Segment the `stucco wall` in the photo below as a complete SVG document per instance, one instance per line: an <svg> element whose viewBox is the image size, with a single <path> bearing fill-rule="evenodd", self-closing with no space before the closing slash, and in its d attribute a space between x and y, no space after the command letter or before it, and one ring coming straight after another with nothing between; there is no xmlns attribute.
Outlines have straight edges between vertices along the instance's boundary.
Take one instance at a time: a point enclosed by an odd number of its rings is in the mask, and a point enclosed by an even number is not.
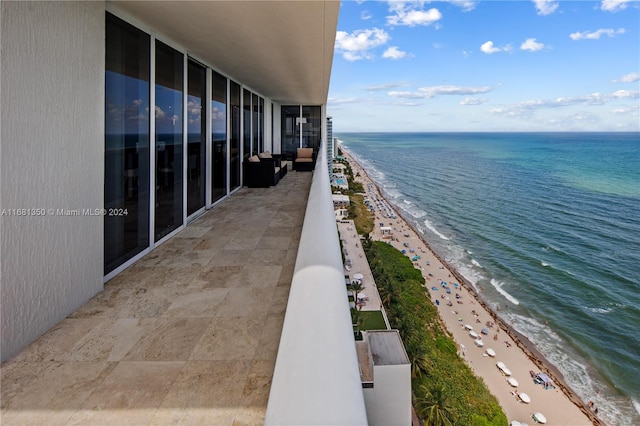
<svg viewBox="0 0 640 426"><path fill-rule="evenodd" d="M1 1L0 129L0 209L5 209L0 217L1 357L5 361L103 288L103 218L99 216L56 216L56 209L94 209L103 207L104 129L104 97L105 15L103 2L25 2ZM45 216L19 216L11 209L45 209L28 213Z"/></svg>
<svg viewBox="0 0 640 426"><path fill-rule="evenodd" d="M364 394L369 425L374 426L407 426L411 425L411 379L410 364L392 365L374 366L374 387L364 389Z"/></svg>

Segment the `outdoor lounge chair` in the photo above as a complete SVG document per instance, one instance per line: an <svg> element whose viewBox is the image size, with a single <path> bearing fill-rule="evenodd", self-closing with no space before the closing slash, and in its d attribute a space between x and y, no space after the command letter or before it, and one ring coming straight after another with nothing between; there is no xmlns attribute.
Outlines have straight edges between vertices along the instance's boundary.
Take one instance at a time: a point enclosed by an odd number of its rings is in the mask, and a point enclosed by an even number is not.
<svg viewBox="0 0 640 426"><path fill-rule="evenodd" d="M297 148L294 160L293 161L293 169L297 171L313 171L315 167L316 156L312 148Z"/></svg>

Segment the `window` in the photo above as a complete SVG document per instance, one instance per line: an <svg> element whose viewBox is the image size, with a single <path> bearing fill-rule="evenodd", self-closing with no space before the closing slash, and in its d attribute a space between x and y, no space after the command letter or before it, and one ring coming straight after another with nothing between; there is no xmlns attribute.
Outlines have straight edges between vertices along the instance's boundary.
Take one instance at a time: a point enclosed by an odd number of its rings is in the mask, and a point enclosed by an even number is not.
<svg viewBox="0 0 640 426"><path fill-rule="evenodd" d="M190 59L188 66L187 128L188 129L187 142L187 215L191 215L205 206L205 184L204 179L205 175L206 121L206 68Z"/></svg>
<svg viewBox="0 0 640 426"><path fill-rule="evenodd" d="M116 209L121 215L104 215L104 274L109 273L149 247L150 153L149 149L150 139L149 115L150 97L150 36L140 31L107 12L106 19L105 103L105 160L104 205L105 209Z"/></svg>
<svg viewBox="0 0 640 426"><path fill-rule="evenodd" d="M158 241L183 224L183 91L183 54L156 40L155 129L156 133L155 154L155 186L156 190L155 223L155 241Z"/></svg>
<svg viewBox="0 0 640 426"><path fill-rule="evenodd" d="M211 113L212 149L212 202L219 200L227 194L227 79L223 76L213 71L212 81L213 83L212 92Z"/></svg>
<svg viewBox="0 0 640 426"><path fill-rule="evenodd" d="M240 150L241 131L240 127L240 102L241 90L240 85L232 81L230 83L230 92L229 107L231 111L231 120L230 129L231 133L230 142L230 188L234 189L240 186L241 161L242 161Z"/></svg>

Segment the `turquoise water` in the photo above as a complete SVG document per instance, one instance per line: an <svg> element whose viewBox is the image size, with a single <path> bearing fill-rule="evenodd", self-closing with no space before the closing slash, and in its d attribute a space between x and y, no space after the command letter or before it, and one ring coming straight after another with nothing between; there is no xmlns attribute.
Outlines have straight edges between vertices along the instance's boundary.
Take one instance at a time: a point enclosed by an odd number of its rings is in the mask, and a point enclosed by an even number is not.
<svg viewBox="0 0 640 426"><path fill-rule="evenodd" d="M344 146L369 172L388 198L410 218L413 224L440 254L471 282L491 304L500 306L500 315L531 340L549 360L559 368L568 384L586 401L593 400L607 424L640 425L640 234L640 133L345 133L337 135Z"/></svg>

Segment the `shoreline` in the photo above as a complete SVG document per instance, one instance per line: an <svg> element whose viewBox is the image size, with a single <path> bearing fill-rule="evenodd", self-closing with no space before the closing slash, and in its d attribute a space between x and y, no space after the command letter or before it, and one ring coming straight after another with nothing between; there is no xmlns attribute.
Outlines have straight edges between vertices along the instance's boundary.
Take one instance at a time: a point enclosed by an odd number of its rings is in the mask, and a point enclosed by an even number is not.
<svg viewBox="0 0 640 426"><path fill-rule="evenodd" d="M403 225L404 238L395 236L395 241L404 244L413 239L417 240L437 262L448 275L449 279L455 278L472 299L471 304L477 303L497 327L497 334L501 330L510 338L514 345L540 372L544 372L553 380L554 384L564 397L566 402L579 411L587 422L572 418L572 423L579 424L589 424L600 426L605 424L566 383L562 374L535 346L526 336L517 331L500 317L489 305L471 283L465 278L437 252L433 248L402 211L386 199L376 182L372 180L363 166L355 160L351 154L342 147L343 154L354 172L354 178L362 183L366 194L370 196L368 188L369 183L373 186L379 197L388 203L397 219L381 218L374 214L374 230L371 234L374 240L390 242L379 234L378 221L387 221L394 220L399 225ZM441 323L460 348L463 356L476 375L482 378L491 392L496 396L505 413L511 422L515 412L523 411L510 409L513 404L503 397L499 388L494 377L487 375L484 367L482 373L478 371L469 356L465 356L465 352L470 352L477 348L465 348L462 337L456 327L452 324L452 320L444 315L447 308L431 300L437 305ZM421 270L426 279L425 283L426 293L433 297L432 291L428 289L434 283L429 283L430 277L434 276L415 263L417 268ZM558 406L555 412L567 409L566 404L561 404L565 408ZM360 173L360 178L355 178L356 170ZM527 380L521 373L518 377L522 380ZM554 422L552 418L549 424L564 424ZM534 421L529 418L518 421ZM408 233L404 231L404 226L408 228Z"/></svg>

